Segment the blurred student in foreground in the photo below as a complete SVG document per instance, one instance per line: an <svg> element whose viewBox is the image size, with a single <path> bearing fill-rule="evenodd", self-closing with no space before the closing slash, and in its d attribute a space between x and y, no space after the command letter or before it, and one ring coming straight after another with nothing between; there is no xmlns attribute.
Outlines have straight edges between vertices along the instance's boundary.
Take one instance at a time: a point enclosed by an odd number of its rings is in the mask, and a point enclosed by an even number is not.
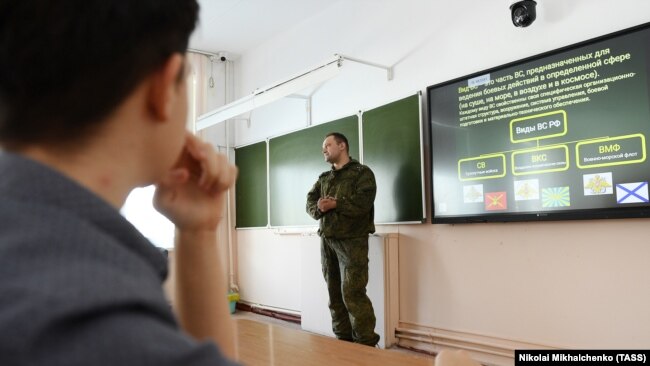
<svg viewBox="0 0 650 366"><path fill-rule="evenodd" d="M235 182L237 170L205 143L185 131L187 110L185 50L199 14L196 0L148 0L126 1L86 0L0 0L0 279L0 365L232 365L236 355L234 326L228 311L225 272L218 255L216 233L227 189ZM165 258L118 211L133 188L157 184L154 206L176 225L177 298L176 317L171 312L160 285L168 274Z"/></svg>

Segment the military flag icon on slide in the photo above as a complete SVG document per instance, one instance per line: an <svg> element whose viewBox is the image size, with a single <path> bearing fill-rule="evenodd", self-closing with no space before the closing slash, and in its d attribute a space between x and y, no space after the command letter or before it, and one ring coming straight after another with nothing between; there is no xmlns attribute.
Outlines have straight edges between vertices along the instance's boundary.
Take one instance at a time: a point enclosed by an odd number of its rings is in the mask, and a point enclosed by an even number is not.
<svg viewBox="0 0 650 366"><path fill-rule="evenodd" d="M515 201L526 200L539 200L539 181L536 179L531 179L529 180L525 180L515 181L514 183Z"/></svg>
<svg viewBox="0 0 650 366"><path fill-rule="evenodd" d="M617 203L621 204L634 203L646 203L650 202L648 192L648 182L636 182L634 183L628 183L616 184Z"/></svg>
<svg viewBox="0 0 650 366"><path fill-rule="evenodd" d="M612 172L604 172L606 173L588 174L583 175L584 189L584 196L594 195L613 194L613 187Z"/></svg>
<svg viewBox="0 0 650 366"><path fill-rule="evenodd" d="M546 188L542 189L542 207L566 207L570 206L570 189L567 185L563 187L554 187Z"/></svg>
<svg viewBox="0 0 650 366"><path fill-rule="evenodd" d="M463 191L464 203L479 203L483 202L483 187L482 183L477 185L471 185L463 187Z"/></svg>
<svg viewBox="0 0 650 366"><path fill-rule="evenodd" d="M505 191L503 192L490 192L485 194L485 210L490 211L503 210L507 210L507 196Z"/></svg>

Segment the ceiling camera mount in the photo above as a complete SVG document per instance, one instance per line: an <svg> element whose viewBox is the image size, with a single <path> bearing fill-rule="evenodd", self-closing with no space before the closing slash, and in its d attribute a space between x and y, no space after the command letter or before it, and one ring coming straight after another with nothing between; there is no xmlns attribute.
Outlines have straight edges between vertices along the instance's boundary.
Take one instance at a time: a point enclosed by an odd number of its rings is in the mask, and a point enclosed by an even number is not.
<svg viewBox="0 0 650 366"><path fill-rule="evenodd" d="M532 0L520 0L512 3L510 6L512 22L517 27L526 27L530 25L535 21L536 17L536 1Z"/></svg>

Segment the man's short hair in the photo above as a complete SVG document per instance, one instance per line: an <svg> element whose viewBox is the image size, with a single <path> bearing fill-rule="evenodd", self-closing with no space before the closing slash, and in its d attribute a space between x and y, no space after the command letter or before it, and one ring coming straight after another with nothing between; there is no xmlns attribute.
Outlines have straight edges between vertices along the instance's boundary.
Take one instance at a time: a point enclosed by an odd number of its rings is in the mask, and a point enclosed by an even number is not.
<svg viewBox="0 0 650 366"><path fill-rule="evenodd" d="M335 140L337 143L341 143L341 142L345 143L346 149L346 151L349 155L349 143L347 138L342 134L338 132L332 132L328 134L327 133L326 138L332 136L333 136Z"/></svg>
<svg viewBox="0 0 650 366"><path fill-rule="evenodd" d="M196 0L136 0L124 1L90 0L67 0L63 2L51 0L0 0L0 144L7 146L18 146L31 143L70 143L83 137L100 122L110 115L143 79L162 66L173 53L186 53L189 37L197 23L199 6Z"/></svg>

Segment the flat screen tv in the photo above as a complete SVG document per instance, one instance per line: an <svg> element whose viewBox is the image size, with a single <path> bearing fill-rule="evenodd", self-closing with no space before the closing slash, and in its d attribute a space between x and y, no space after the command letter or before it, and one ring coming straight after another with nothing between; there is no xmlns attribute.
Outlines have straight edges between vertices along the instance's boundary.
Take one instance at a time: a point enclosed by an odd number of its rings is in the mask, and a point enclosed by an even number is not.
<svg viewBox="0 0 650 366"><path fill-rule="evenodd" d="M428 112L431 136L433 223L444 223L645 217L650 216L649 182L650 172L647 145L650 134L650 22L642 25L442 83L427 87Z"/></svg>

